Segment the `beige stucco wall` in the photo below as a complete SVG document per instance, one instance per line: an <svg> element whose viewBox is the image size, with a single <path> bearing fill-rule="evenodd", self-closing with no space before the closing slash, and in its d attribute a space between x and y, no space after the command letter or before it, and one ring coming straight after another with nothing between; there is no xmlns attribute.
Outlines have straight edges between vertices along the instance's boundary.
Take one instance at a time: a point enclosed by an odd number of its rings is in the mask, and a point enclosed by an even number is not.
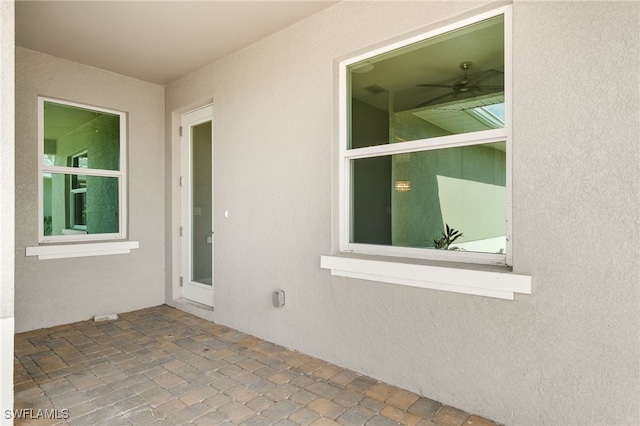
<svg viewBox="0 0 640 426"><path fill-rule="evenodd" d="M14 233L14 164L12 160L14 155L14 38L14 19L15 5L13 0L0 1L0 156L3 160L0 164L0 317L0 412L13 408L13 371L14 297L14 247L13 243Z"/></svg>
<svg viewBox="0 0 640 426"><path fill-rule="evenodd" d="M320 256L332 253L336 233L335 210L335 88L334 59L475 7L480 3L442 2L344 2L170 84L166 89L167 155L171 161L165 182L174 202L168 209L166 236L175 245L179 163L175 113L214 98L215 201L215 321L508 424L640 424L640 332L639 167L638 132L640 35L638 30L639 4L634 2L515 2L514 13L513 270L533 276L533 294L507 301L335 277L319 268ZM175 251L168 250L168 298L178 295ZM271 292L278 287L286 291L286 307L278 309L271 306Z"/></svg>
<svg viewBox="0 0 640 426"><path fill-rule="evenodd" d="M16 332L89 319L95 315L124 312L161 304L164 300L164 105L164 87L71 62L22 48L16 48L16 214L21 219L17 222L15 239L16 259L16 295L15 306ZM37 99L40 95L128 112L128 239L139 242L140 248L128 254L39 261L37 257L25 257L25 247L38 246L37 183Z"/></svg>
<svg viewBox="0 0 640 426"><path fill-rule="evenodd" d="M14 155L14 60L14 24L13 20L15 7L13 1L2 1L0 5L0 114L0 158L7 159L12 159ZM14 278L13 269L13 254L14 216L13 199L14 165L12 161L1 161L0 166L0 216L0 275L0 318L13 317L13 282Z"/></svg>

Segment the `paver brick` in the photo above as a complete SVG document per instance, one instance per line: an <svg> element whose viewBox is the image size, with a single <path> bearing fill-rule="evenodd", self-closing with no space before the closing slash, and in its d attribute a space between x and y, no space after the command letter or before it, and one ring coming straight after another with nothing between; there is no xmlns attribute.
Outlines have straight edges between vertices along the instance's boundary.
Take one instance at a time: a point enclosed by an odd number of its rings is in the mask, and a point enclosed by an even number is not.
<svg viewBox="0 0 640 426"><path fill-rule="evenodd" d="M310 392L303 389L300 390L290 395L289 399L301 405L305 406L312 401L317 397L316 395Z"/></svg>
<svg viewBox="0 0 640 426"><path fill-rule="evenodd" d="M272 426L274 422L270 419L266 417L260 415L256 415L240 423L241 426ZM279 421L278 425L282 426ZM296 425L290 425L293 426L298 426Z"/></svg>
<svg viewBox="0 0 640 426"><path fill-rule="evenodd" d="M161 404L174 398L172 394L165 390L161 388L153 388L139 395L153 407L156 407Z"/></svg>
<svg viewBox="0 0 640 426"><path fill-rule="evenodd" d="M182 409L171 415L166 419L177 425L184 425L193 424L194 420L206 414L208 407L201 403L197 403Z"/></svg>
<svg viewBox="0 0 640 426"><path fill-rule="evenodd" d="M194 389L180 396L180 400L182 400L185 404L189 406L203 401L208 398L218 393L216 389L209 386L205 386L200 388Z"/></svg>
<svg viewBox="0 0 640 426"><path fill-rule="evenodd" d="M249 386L252 390L256 391L256 392L264 394L265 393L276 387L276 385L271 382L267 380L261 379L261 380Z"/></svg>
<svg viewBox="0 0 640 426"><path fill-rule="evenodd" d="M228 419L234 423L240 423L257 414L255 411L244 405L240 403L235 401L231 401L218 409L219 412L225 415Z"/></svg>
<svg viewBox="0 0 640 426"><path fill-rule="evenodd" d="M161 386L166 389L168 389L179 384L184 383L184 379L175 374L169 372L169 373L156 377L152 379L153 381Z"/></svg>
<svg viewBox="0 0 640 426"><path fill-rule="evenodd" d="M346 389L339 392L332 400L337 403L345 407L350 407L354 406L360 402L364 397L362 394L349 389Z"/></svg>
<svg viewBox="0 0 640 426"><path fill-rule="evenodd" d="M150 407L139 407L139 408L132 410L128 412L123 415L126 419L130 421L132 425L139 425L143 426L151 424L157 424L158 421L163 420L154 416L152 412ZM86 425L91 423L87 423Z"/></svg>
<svg viewBox="0 0 640 426"><path fill-rule="evenodd" d="M368 420L365 425L368 426L397 426L398 422L381 415L375 415L375 416Z"/></svg>
<svg viewBox="0 0 640 426"><path fill-rule="evenodd" d="M393 406L387 405L380 412L380 414L393 420L403 424L403 425L414 426L422 419L421 417L408 413L400 409Z"/></svg>
<svg viewBox="0 0 640 426"><path fill-rule="evenodd" d="M206 426L217 425L223 424L228 419L220 413L213 411L214 412L209 412L193 421L193 424L198 425Z"/></svg>
<svg viewBox="0 0 640 426"><path fill-rule="evenodd" d="M261 395L244 404L256 411L261 412L276 403L272 400L262 395Z"/></svg>
<svg viewBox="0 0 640 426"><path fill-rule="evenodd" d="M118 402L128 398L134 395L133 391L127 388L122 388L124 389L115 390L100 397L99 397L92 401L96 408L100 408L105 406L112 405Z"/></svg>
<svg viewBox="0 0 640 426"><path fill-rule="evenodd" d="M331 419L321 417L312 423L310 426L331 426L338 425L340 424Z"/></svg>
<svg viewBox="0 0 640 426"><path fill-rule="evenodd" d="M298 424L304 426L311 424L313 421L317 420L320 416L318 413L308 408L304 407L293 413L289 417L289 419Z"/></svg>
<svg viewBox="0 0 640 426"><path fill-rule="evenodd" d="M157 386L153 381L149 380L147 380L131 385L129 388L137 394L139 394L151 389Z"/></svg>
<svg viewBox="0 0 640 426"><path fill-rule="evenodd" d="M77 390L75 385L66 380L64 378L56 380L57 384L53 387L48 388L43 385L39 386L33 381L27 382L21 385L15 386L14 384L14 392L18 393L26 391L33 388L37 389L40 393L43 389L49 397L53 397L57 395Z"/></svg>
<svg viewBox="0 0 640 426"><path fill-rule="evenodd" d="M425 426L495 426L495 422L449 407L443 407L440 403L312 357L165 306L121 314L119 320L107 323L87 321L20 334L15 339L14 380L15 408L69 408L70 425L161 425L184 424L209 425L244 424L249 426L356 425L379 426L398 424ZM41 425L55 424L44 420Z"/></svg>
<svg viewBox="0 0 640 426"><path fill-rule="evenodd" d="M442 404L436 401L423 397L415 401L407 410L409 413L417 415L424 418L430 419L442 408Z"/></svg>
<svg viewBox="0 0 640 426"><path fill-rule="evenodd" d="M238 402L245 403L255 398L261 394L243 385L240 384L227 389L223 392L228 395L233 399Z"/></svg>
<svg viewBox="0 0 640 426"><path fill-rule="evenodd" d="M96 424L101 421L115 417L120 415L119 411L113 406L108 406L79 417L75 418L70 418L67 422L71 425L92 425Z"/></svg>
<svg viewBox="0 0 640 426"><path fill-rule="evenodd" d="M335 419L339 416L347 409L327 399L323 398L317 398L310 402L307 407L315 411L319 414L323 416L331 419Z"/></svg>
<svg viewBox="0 0 640 426"><path fill-rule="evenodd" d="M474 415L470 415L464 424L464 426L496 426L496 423L492 421L482 417Z"/></svg>
<svg viewBox="0 0 640 426"><path fill-rule="evenodd" d="M288 416L302 408L299 404L287 399L276 403L270 407L262 411L261 415L269 418L273 420L274 422L278 420L287 418Z"/></svg>
<svg viewBox="0 0 640 426"><path fill-rule="evenodd" d="M369 397L378 401L383 402L388 398L390 394L396 390L397 388L385 383L377 383L369 388L364 394Z"/></svg>
<svg viewBox="0 0 640 426"><path fill-rule="evenodd" d="M76 388L81 391L85 390L92 389L105 383L95 375L91 374L92 375L87 375L79 378L75 380L72 379L71 381ZM112 365L110 364L104 364L107 365ZM101 375L103 374L99 373Z"/></svg>
<svg viewBox="0 0 640 426"><path fill-rule="evenodd" d="M346 386L360 375L351 371L342 369L341 371L329 378L330 383L331 382L342 386Z"/></svg>
<svg viewBox="0 0 640 426"><path fill-rule="evenodd" d="M325 398L330 399L334 397L339 393L340 393L340 389L328 383L322 382L316 382L306 387L306 390L320 396Z"/></svg>
<svg viewBox="0 0 640 426"><path fill-rule="evenodd" d="M133 409L141 406L145 404L145 400L136 395L130 397L116 403L114 405L119 411L123 413Z"/></svg>
<svg viewBox="0 0 640 426"><path fill-rule="evenodd" d="M173 395L179 397L191 391L196 389L196 386L195 386L189 382L184 382L179 384L168 389L169 392Z"/></svg>
<svg viewBox="0 0 640 426"><path fill-rule="evenodd" d="M232 399L228 396L224 394L217 394L203 401L203 403L215 410L224 405L232 401Z"/></svg>
<svg viewBox="0 0 640 426"><path fill-rule="evenodd" d="M223 378L221 379L216 381L212 383L212 386L221 391L223 391L227 389L237 385L238 383L235 381L229 378Z"/></svg>
<svg viewBox="0 0 640 426"><path fill-rule="evenodd" d="M463 411L449 406L444 406L439 410L433 418L432 421L438 425L445 426L461 426L467 419L469 415Z"/></svg>
<svg viewBox="0 0 640 426"><path fill-rule="evenodd" d="M277 373L267 378L267 379L277 385L288 383L292 378L290 374L281 373Z"/></svg>
<svg viewBox="0 0 640 426"><path fill-rule="evenodd" d="M230 377L237 382L243 385L249 386L263 379L249 371L245 370Z"/></svg>
<svg viewBox="0 0 640 426"><path fill-rule="evenodd" d="M268 397L277 402L282 400L287 399L294 393L300 390L298 387L292 385L284 384L285 385L276 386L263 394Z"/></svg>
<svg viewBox="0 0 640 426"><path fill-rule="evenodd" d="M161 419L165 419L169 416L183 409L188 406L182 401L177 399L172 399L157 406L157 407L153 408L152 412L154 416Z"/></svg>
<svg viewBox="0 0 640 426"><path fill-rule="evenodd" d="M391 395L387 398L385 402L390 405L404 411L408 409L411 405L419 399L419 395L405 390L399 389L391 393Z"/></svg>
<svg viewBox="0 0 640 426"><path fill-rule="evenodd" d="M329 379L342 371L341 368L331 364L326 364L317 369L312 372L312 375L324 379Z"/></svg>
<svg viewBox="0 0 640 426"><path fill-rule="evenodd" d="M106 385L102 385L91 389L83 393L86 398L91 400L112 392L114 389L111 387Z"/></svg>
<svg viewBox="0 0 640 426"><path fill-rule="evenodd" d="M376 414L370 410L360 406L355 406L350 408L337 418L336 421L340 424L346 426L356 426L363 425L371 418Z"/></svg>
<svg viewBox="0 0 640 426"><path fill-rule="evenodd" d="M68 408L69 419L74 419L85 415L92 412L97 411L94 405L89 402L85 402Z"/></svg>
<svg viewBox="0 0 640 426"><path fill-rule="evenodd" d="M303 374L299 374L299 375L293 378L290 382L292 384L297 386L301 388L305 388L313 383L314 383L318 380L308 377L309 376Z"/></svg>
<svg viewBox="0 0 640 426"><path fill-rule="evenodd" d="M377 380L364 376L358 376L347 384L346 387L364 393L376 384L377 384Z"/></svg>
<svg viewBox="0 0 640 426"><path fill-rule="evenodd" d="M253 359L247 358L244 359L244 360L236 363L237 366L247 371L252 372L253 372L258 369L261 368L265 367L265 365Z"/></svg>

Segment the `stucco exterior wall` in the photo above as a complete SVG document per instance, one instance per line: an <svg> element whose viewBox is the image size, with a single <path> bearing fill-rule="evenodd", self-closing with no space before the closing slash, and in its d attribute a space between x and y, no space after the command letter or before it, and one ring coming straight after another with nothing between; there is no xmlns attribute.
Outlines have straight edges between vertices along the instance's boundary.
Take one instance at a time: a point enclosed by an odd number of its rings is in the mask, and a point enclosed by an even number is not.
<svg viewBox="0 0 640 426"><path fill-rule="evenodd" d="M13 409L13 353L14 343L13 339L14 331L14 248L13 244L14 232L14 165L13 161L14 153L14 56L15 45L14 26L15 5L13 0L0 1L0 156L3 160L0 164L0 229L0 410L3 414L6 409Z"/></svg>
<svg viewBox="0 0 640 426"><path fill-rule="evenodd" d="M170 84L166 89L167 152L172 164L166 190L173 200L166 236L175 236L179 151L175 113L214 98L215 321L507 424L640 424L640 325L639 162L638 133L640 35L638 29L640 3L630 2L514 2L513 271L533 275L533 294L508 301L336 277L319 268L320 256L334 252L336 231L335 160L337 153L334 60L390 38L478 7L479 3L445 2L344 2ZM175 253L170 258L167 295L178 295ZM278 309L271 306L271 292L278 287L286 291L286 307Z"/></svg>
<svg viewBox="0 0 640 426"><path fill-rule="evenodd" d="M21 218L16 227L16 281L20 283L16 290L15 311L17 332L88 319L96 315L124 312L161 304L164 300L164 114L164 87L71 62L22 48L16 48L16 214ZM39 95L124 111L128 112L128 240L139 241L140 248L126 255L118 255L46 260L25 256L25 248L38 245L37 234L38 212L37 187L38 178L37 133L37 99Z"/></svg>

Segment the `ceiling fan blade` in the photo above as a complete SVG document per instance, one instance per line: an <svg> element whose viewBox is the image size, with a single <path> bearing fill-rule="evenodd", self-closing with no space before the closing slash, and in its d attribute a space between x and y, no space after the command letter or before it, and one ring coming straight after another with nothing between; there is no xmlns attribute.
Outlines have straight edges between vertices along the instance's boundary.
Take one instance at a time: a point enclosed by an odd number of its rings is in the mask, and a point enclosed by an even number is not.
<svg viewBox="0 0 640 426"><path fill-rule="evenodd" d="M421 103L415 106L415 108L419 108L430 105L438 101L447 97L456 95L458 93L456 92L452 92L436 97Z"/></svg>
<svg viewBox="0 0 640 426"><path fill-rule="evenodd" d="M504 86L486 86L482 85L480 86L473 86L473 88L480 90L488 90L495 91L500 90L500 91L504 90Z"/></svg>
<svg viewBox="0 0 640 426"><path fill-rule="evenodd" d="M490 69L473 76L470 80L469 85L473 86L497 74L504 74L504 73L498 70L494 69Z"/></svg>
<svg viewBox="0 0 640 426"><path fill-rule="evenodd" d="M443 88L447 88L452 89L452 87L451 85L435 84L418 84L415 86L422 87L432 87Z"/></svg>

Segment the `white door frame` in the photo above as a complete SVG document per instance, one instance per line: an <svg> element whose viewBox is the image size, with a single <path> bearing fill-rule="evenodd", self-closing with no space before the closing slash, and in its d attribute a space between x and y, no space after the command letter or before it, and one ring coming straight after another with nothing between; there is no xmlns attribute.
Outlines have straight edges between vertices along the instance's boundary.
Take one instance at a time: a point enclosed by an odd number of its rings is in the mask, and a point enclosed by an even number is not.
<svg viewBox="0 0 640 426"><path fill-rule="evenodd" d="M191 133L192 127L210 120L213 128L213 105L208 105L182 115L181 152L181 199L182 203L181 210L182 216L181 227L182 243L181 289L183 298L213 307L213 290L214 286L213 277L213 262L214 238L213 231L211 236L212 252L212 281L211 286L192 281L192 242L192 190ZM212 133L212 155L211 159L212 169L212 193L213 191L213 130ZM212 232L214 223L212 213ZM212 211L213 209L213 192L212 194Z"/></svg>

